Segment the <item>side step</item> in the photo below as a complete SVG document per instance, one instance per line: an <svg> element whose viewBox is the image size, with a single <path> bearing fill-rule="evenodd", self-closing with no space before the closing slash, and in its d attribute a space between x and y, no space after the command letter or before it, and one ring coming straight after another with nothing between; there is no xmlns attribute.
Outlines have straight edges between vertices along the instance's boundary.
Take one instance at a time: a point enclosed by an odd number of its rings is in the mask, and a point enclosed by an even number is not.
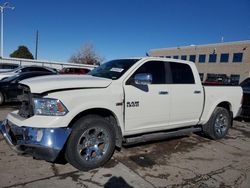
<svg viewBox="0 0 250 188"><path fill-rule="evenodd" d="M124 146L136 144L144 142L161 140L174 137L183 136L187 135L194 132L198 132L202 131L202 128L200 127L190 127L188 128L184 128L176 130L177 129L163 132L157 132L145 134L133 136L127 137L125 137L123 144Z"/></svg>

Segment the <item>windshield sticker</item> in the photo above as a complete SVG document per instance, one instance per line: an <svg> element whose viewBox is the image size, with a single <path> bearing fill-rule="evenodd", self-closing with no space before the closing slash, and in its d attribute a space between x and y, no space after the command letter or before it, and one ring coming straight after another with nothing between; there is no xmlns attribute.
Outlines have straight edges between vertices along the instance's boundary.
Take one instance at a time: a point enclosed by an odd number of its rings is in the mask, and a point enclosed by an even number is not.
<svg viewBox="0 0 250 188"><path fill-rule="evenodd" d="M119 68L111 68L110 71L115 72L119 72L120 73L125 69Z"/></svg>

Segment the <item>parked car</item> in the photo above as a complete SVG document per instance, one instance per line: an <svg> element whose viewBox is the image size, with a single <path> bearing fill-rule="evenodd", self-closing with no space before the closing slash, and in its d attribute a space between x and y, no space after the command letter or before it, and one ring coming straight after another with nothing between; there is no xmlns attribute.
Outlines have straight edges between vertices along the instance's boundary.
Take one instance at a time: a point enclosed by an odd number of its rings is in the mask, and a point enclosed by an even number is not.
<svg viewBox="0 0 250 188"><path fill-rule="evenodd" d="M241 112L242 117L245 117L250 118L250 77L246 79L239 85L242 87L243 91L243 99L242 110L242 114Z"/></svg>
<svg viewBox="0 0 250 188"><path fill-rule="evenodd" d="M22 92L22 91L19 87L18 89L19 81L30 78L39 76L52 75L56 74L57 73L48 72L42 71L44 72L38 72L32 71L34 72L24 73L20 73L16 75L9 77L1 81L0 82L0 105L1 105L6 102L16 102L18 101L17 96L23 93Z"/></svg>
<svg viewBox="0 0 250 188"><path fill-rule="evenodd" d="M208 74L208 76L204 83L202 84L207 85L231 85L228 77L226 76L228 75L222 74Z"/></svg>
<svg viewBox="0 0 250 188"><path fill-rule="evenodd" d="M186 61L166 58L147 57L143 58L116 59L105 63L93 70L87 76L70 75L64 76L60 75L30 79L21 82L24 92L21 108L17 111L11 112L0 126L0 130L11 147L19 153L29 154L35 158L53 162L60 157L65 156L66 160L75 167L81 170L87 170L99 167L106 163L111 157L116 147L121 148L122 144L131 144L168 138L174 135L178 136L200 131L212 139L220 139L225 137L233 122L232 119L238 116L240 111L242 94L242 88L235 86L202 86L198 72L194 63Z"/></svg>
<svg viewBox="0 0 250 188"><path fill-rule="evenodd" d="M2 72L6 72L10 71L19 67L19 65L18 64L6 63L0 63L0 74Z"/></svg>
<svg viewBox="0 0 250 188"><path fill-rule="evenodd" d="M66 67L64 68L60 71L58 72L61 74L86 74L91 70L84 68L70 67Z"/></svg>
<svg viewBox="0 0 250 188"><path fill-rule="evenodd" d="M54 69L48 67L34 66L24 66L26 67L21 67L14 69L14 70L2 73L0 73L0 80L2 80L9 77L16 75L20 73L31 72L35 71L42 72L50 72L54 73L58 72Z"/></svg>

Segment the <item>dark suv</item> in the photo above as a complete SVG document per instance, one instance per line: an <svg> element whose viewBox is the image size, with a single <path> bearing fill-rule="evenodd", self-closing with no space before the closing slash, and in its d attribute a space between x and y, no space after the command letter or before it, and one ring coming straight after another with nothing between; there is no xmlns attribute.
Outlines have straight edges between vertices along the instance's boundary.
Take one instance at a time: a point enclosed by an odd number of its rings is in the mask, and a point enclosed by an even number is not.
<svg viewBox="0 0 250 188"><path fill-rule="evenodd" d="M242 114L240 114L244 117L250 118L250 77L246 79L239 85L242 87L243 91L243 97L242 110Z"/></svg>

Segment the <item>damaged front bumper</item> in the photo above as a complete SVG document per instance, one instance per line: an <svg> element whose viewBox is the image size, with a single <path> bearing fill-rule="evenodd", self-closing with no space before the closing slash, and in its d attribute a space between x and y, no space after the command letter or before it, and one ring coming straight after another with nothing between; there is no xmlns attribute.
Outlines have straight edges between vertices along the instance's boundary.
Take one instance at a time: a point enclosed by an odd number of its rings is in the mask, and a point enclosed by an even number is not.
<svg viewBox="0 0 250 188"><path fill-rule="evenodd" d="M63 148L71 132L71 128L40 128L24 127L20 127L14 124L8 120L6 120L0 124L0 131L11 148L20 154L28 154L34 157L34 158L54 162L57 158L60 152Z"/></svg>

